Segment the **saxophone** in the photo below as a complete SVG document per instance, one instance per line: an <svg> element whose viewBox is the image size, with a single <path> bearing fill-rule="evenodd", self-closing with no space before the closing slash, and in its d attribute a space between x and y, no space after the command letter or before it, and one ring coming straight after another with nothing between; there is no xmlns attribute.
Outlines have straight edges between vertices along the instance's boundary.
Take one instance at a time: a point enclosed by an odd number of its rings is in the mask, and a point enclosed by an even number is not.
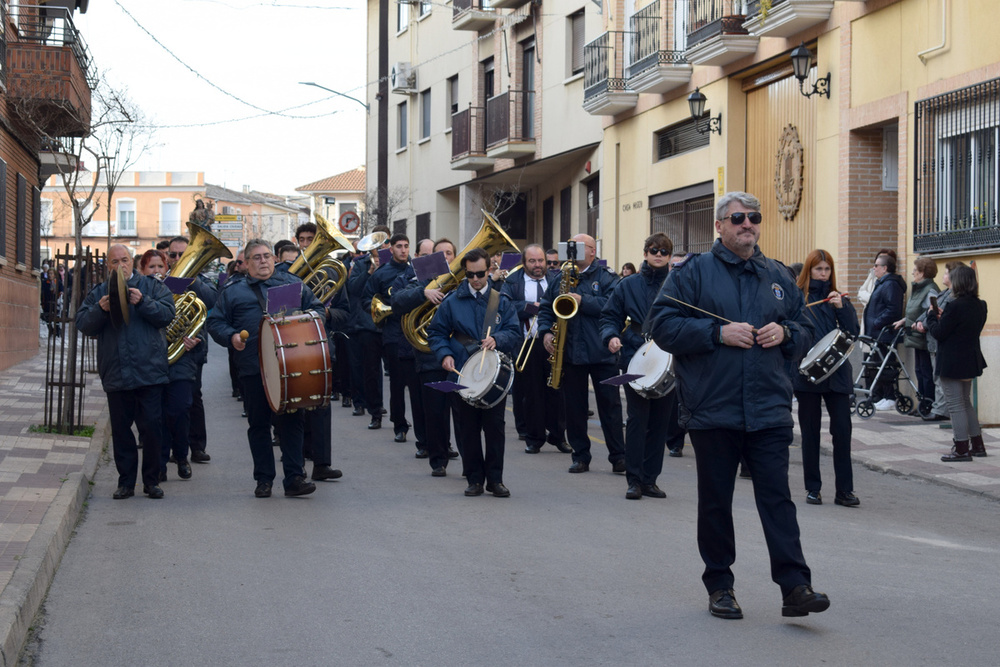
<svg viewBox="0 0 1000 667"><path fill-rule="evenodd" d="M549 331L555 336L553 343L555 350L549 357L551 371L548 380L548 386L554 389L559 389L561 385L564 351L566 340L568 321L576 315L579 307L577 301L569 293L578 285L578 278L575 263L571 261L562 263L559 295L553 300L552 307L556 320Z"/></svg>

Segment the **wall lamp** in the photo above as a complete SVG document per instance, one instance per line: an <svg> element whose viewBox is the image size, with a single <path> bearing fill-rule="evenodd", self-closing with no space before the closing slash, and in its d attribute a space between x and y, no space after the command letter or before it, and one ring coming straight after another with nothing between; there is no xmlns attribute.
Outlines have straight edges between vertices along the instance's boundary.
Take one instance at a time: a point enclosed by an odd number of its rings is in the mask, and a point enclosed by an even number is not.
<svg viewBox="0 0 1000 667"><path fill-rule="evenodd" d="M801 93L808 98L815 94L819 94L825 96L829 99L830 95L830 87L831 75L829 72L825 77L817 79L816 83L813 84L812 91L806 92L804 88L804 83L808 79L812 63L811 54L802 42L798 47L791 52L791 58L794 72L794 76L798 79Z"/></svg>
<svg viewBox="0 0 1000 667"><path fill-rule="evenodd" d="M707 99L705 95L701 93L699 88L696 88L695 92L688 97L688 101L691 117L695 119L696 124L695 129L700 134L706 134L716 132L721 135L722 133L722 116L721 111L716 118L709 118L707 127L702 127L700 121L703 115Z"/></svg>

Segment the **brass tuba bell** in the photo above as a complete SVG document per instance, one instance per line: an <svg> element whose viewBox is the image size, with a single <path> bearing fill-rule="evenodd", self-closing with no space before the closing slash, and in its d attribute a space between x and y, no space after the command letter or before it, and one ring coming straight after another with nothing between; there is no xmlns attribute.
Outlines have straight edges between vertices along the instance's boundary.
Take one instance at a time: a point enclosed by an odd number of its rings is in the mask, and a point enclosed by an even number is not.
<svg viewBox="0 0 1000 667"><path fill-rule="evenodd" d="M336 259L327 256L336 249L344 249L352 253L354 248L346 236L334 230L324 217L317 213L315 215L317 230L314 240L289 267L289 272L301 278L318 300L325 304L329 302L343 286L346 281L348 272L344 264ZM328 270L336 274L333 279L327 274Z"/></svg>

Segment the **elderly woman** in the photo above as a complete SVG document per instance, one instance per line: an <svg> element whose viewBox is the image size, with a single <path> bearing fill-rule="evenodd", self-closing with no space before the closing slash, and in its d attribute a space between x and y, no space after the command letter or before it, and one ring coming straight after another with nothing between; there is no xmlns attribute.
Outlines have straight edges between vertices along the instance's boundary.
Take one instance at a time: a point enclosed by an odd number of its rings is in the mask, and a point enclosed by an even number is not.
<svg viewBox="0 0 1000 667"><path fill-rule="evenodd" d="M863 320L865 333L875 339L875 344L880 348L883 358L888 354L890 344L893 338L891 326L902 315L906 290L905 282L896 272L896 262L893 255L880 253L876 258L873 268L875 279L875 286L868 303L863 312ZM896 389L894 373L884 371L879 377L879 381L875 382L877 368L866 368L866 376L871 392L870 399L878 410L890 410L895 406Z"/></svg>
<svg viewBox="0 0 1000 667"><path fill-rule="evenodd" d="M960 265L951 271L952 298L942 311L938 308L930 307L927 317L927 332L938 341L938 370L953 428L953 445L951 452L941 457L941 461L954 462L971 461L972 456L986 456L980 425L971 398L972 378L981 376L986 364L980 348L980 335L987 318L987 304L978 298L978 282L974 269Z"/></svg>
<svg viewBox="0 0 1000 667"><path fill-rule="evenodd" d="M937 360L938 345L936 340L928 335L927 344L933 366L933 379L935 383L933 403L929 411L921 413L922 419L926 421L947 421L949 417L943 392L940 385L940 377ZM946 263L941 279L945 289L937 295L937 305L939 310L943 310L952 297L950 277L950 272L957 267L966 265L959 261L951 261ZM927 317L928 313L924 312L913 326L916 331L926 334Z"/></svg>
<svg viewBox="0 0 1000 667"><path fill-rule="evenodd" d="M926 334L913 326L930 307L930 299L937 296L940 290L934 280L937 274L936 262L927 257L918 257L914 262L912 273L911 295L905 307L904 316L892 324L895 329L905 326L909 328L904 339L904 346L914 349L915 361L915 369L921 401L917 407L919 415L925 415L929 413L933 402L934 388L933 367L930 353L928 349Z"/></svg>

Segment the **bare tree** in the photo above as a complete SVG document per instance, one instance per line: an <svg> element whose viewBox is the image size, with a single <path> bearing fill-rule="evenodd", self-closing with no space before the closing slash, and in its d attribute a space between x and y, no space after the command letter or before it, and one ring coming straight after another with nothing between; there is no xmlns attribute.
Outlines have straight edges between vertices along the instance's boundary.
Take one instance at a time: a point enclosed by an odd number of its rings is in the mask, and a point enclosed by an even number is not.
<svg viewBox="0 0 1000 667"><path fill-rule="evenodd" d="M389 189L385 198L385 210L383 215L379 216L379 188L374 188L366 192L363 197L361 202L364 209L364 220L361 231L363 236L377 225L385 225L391 229L393 221L409 199L409 190L402 186Z"/></svg>

